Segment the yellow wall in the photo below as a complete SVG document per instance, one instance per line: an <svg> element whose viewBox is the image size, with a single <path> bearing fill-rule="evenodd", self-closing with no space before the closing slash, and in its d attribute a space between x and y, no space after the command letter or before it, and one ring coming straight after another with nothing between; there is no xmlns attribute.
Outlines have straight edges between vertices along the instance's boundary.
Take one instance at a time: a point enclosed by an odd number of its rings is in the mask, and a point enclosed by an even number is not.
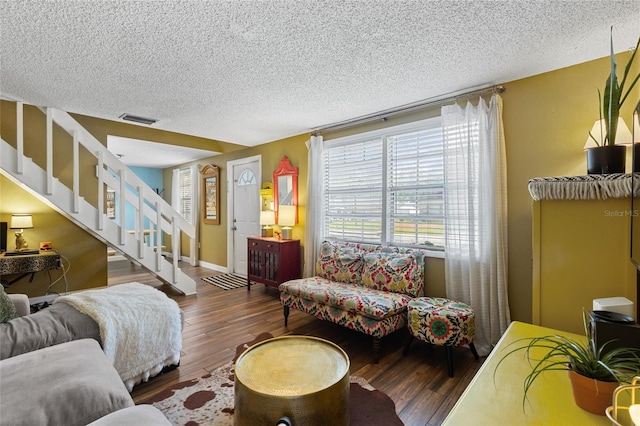
<svg viewBox="0 0 640 426"><path fill-rule="evenodd" d="M24 236L30 248L38 248L41 241L52 241L53 248L71 262L70 268L67 273L68 291L105 286L107 282L107 262L105 245L84 231L10 180L0 174L0 221L9 223L11 213L32 213L34 228L24 230ZM48 272L37 272L31 284L28 277L23 278L12 285L7 291L11 293L24 293L31 297L44 296L50 281ZM7 250L15 250L15 239L13 232L9 229L7 239ZM52 287L52 291L60 293L65 291L65 280L61 280ZM55 270L51 272L52 281L60 278L62 274L60 270ZM3 279L10 280L16 277L15 275L3 276ZM65 267L69 265L67 260L63 260Z"/></svg>
<svg viewBox="0 0 640 426"><path fill-rule="evenodd" d="M309 138L309 134L304 134L261 145L207 158L180 166L185 167L195 164L201 165L212 164L220 167L220 205L221 219L219 225L204 224L200 221L200 245L199 259L210 264L227 267L227 238L230 226L227 215L227 181L228 175L227 162L252 156L261 155L262 161L262 182L273 182L272 173L277 167L283 155L287 156L294 167L299 167L298 190L299 222L293 229L293 238L302 240L300 244L304 245L304 229L307 199L307 149L305 143ZM171 181L172 169L164 169L163 174L163 179L166 183ZM171 195L171 186L165 183L165 198L170 199ZM188 252L188 248L183 244L183 252Z"/></svg>
<svg viewBox="0 0 640 426"><path fill-rule="evenodd" d="M509 296L512 318L521 321L531 321L532 310L532 200L528 192L527 185L529 179L536 177L586 175L586 155L583 150L589 131L598 117L598 88L602 91L610 66L608 57L597 60L507 83L507 91L503 94L504 108L503 116L506 142L508 175L509 283ZM633 107L640 98L640 87L636 87L621 111L621 115L630 126ZM629 54L625 53L617 56L619 71L626 62ZM631 170L631 155L629 149L627 171ZM640 61L636 60L636 73L640 68Z"/></svg>
<svg viewBox="0 0 640 426"><path fill-rule="evenodd" d="M582 149L590 129L598 116L597 89L603 90L604 82L609 72L608 57L512 82L504 82L508 91L502 95L504 102L504 124L507 147L509 233L509 297L513 319L531 322L532 308L532 201L526 188L529 178L544 176L579 175L586 174L586 156ZM221 167L221 225L202 225L200 258L207 263L226 266L226 239L228 226L226 214L226 161L262 154L263 181L271 180L270 174L276 167L282 155L287 155L295 166L299 167L300 217L304 218L306 202L307 152L304 143L308 138L306 134L251 148L241 149L236 145L204 140L194 141L177 134L166 136L154 132L138 134L139 129L123 131L119 126L109 128L111 134L158 141L163 136L161 142L205 148L208 143L223 151L223 155L204 160L198 164L212 163ZM427 294L444 295L444 264L442 259L429 259L427 265ZM75 116L95 134L102 132L98 139L104 142L106 130L100 126L113 126L112 122ZM632 107L640 97L640 86L628 101L621 115L629 125ZM618 55L619 73L627 61L628 53ZM294 228L294 238L303 238L303 222ZM170 170L164 170L165 188L170 188ZM433 114L433 110L414 114L415 118L424 118ZM335 132L325 135L326 139L335 138L345 132ZM165 199L170 200L170 192L165 190ZM394 119L383 125L393 125ZM384 124L378 123L370 126L379 126Z"/></svg>
<svg viewBox="0 0 640 426"><path fill-rule="evenodd" d="M584 333L582 310L592 310L593 299L616 297L625 297L636 304L636 277L634 265L629 261L629 254L631 225L629 208L630 198L610 198L605 200L545 200L534 202L533 219L533 244L534 260L533 265L532 320L534 324L577 333Z"/></svg>

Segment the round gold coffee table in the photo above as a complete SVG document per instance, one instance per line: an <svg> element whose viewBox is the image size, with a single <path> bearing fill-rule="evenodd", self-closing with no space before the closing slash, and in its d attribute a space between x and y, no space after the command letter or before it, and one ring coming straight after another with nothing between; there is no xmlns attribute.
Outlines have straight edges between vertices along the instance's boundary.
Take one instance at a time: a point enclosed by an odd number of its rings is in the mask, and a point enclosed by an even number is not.
<svg viewBox="0 0 640 426"><path fill-rule="evenodd" d="M341 348L331 342L318 338L307 336L284 336L266 340L249 348L238 357L235 366L235 399L234 424L238 426L275 425L277 420L285 416L290 418L294 425L324 426L329 425L349 425L349 358Z"/></svg>

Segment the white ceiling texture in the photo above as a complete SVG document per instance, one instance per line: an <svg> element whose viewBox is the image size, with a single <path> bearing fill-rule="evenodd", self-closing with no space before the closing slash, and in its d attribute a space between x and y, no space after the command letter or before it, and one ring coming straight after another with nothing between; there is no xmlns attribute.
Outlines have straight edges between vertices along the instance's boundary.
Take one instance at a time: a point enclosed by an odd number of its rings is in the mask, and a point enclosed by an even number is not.
<svg viewBox="0 0 640 426"><path fill-rule="evenodd" d="M364 0L264 0L156 1L0 0L0 97L112 120L125 113L157 119L154 128L252 146L295 135L338 122L408 104L526 77L609 55L609 27L614 26L614 48L619 52L633 47L640 33L640 0L514 0L510 1Z"/></svg>

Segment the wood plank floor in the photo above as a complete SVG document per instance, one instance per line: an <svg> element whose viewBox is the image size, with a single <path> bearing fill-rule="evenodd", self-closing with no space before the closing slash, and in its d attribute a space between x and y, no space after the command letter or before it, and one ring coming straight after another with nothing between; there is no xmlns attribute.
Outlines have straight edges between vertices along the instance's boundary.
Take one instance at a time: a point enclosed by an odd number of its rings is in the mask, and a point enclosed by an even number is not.
<svg viewBox="0 0 640 426"><path fill-rule="evenodd" d="M204 282L201 278L218 274L210 269L181 264L182 270L197 280L197 295L185 296L129 262L124 260L109 262L109 285L135 281L154 286L176 300L184 312L183 346L180 367L135 387L132 394L135 401L140 402L170 384L202 376L232 359L239 344L249 341L261 333L268 332L275 336L291 334L318 336L338 344L350 357L352 375L362 376L373 386L389 395L395 401L397 414L407 426L440 425L485 359L476 362L468 348L454 348L454 378L448 378L444 347L430 347L422 342L414 341L407 356L403 356L403 349L409 335L404 329L383 338L381 358L378 364L372 363L372 340L368 336L294 310L290 314L288 327L284 327L282 308L279 302L277 290L260 285L254 285L249 293L245 288L226 291Z"/></svg>

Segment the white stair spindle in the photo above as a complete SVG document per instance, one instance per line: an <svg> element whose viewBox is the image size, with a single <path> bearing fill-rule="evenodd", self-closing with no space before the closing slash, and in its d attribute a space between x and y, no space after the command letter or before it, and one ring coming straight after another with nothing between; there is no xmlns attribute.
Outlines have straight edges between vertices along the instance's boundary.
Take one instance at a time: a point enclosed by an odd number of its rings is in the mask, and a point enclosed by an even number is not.
<svg viewBox="0 0 640 426"><path fill-rule="evenodd" d="M181 236L178 227L176 223L175 216L172 216L171 222L172 226L172 235L173 257L173 283L177 282L177 275L179 256L179 249L181 242Z"/></svg>
<svg viewBox="0 0 640 426"><path fill-rule="evenodd" d="M16 133L17 141L16 140L17 145L16 169L17 174L22 175L24 172L24 111L24 104L21 102L16 102L16 115L17 135Z"/></svg>
<svg viewBox="0 0 640 426"><path fill-rule="evenodd" d="M73 212L78 214L79 210L80 196L79 172L80 168L79 159L79 140L78 131L74 129L73 134Z"/></svg>
<svg viewBox="0 0 640 426"><path fill-rule="evenodd" d="M104 230L104 219L105 213L104 196L105 198L103 171L104 173L104 165L103 154L100 150L97 153L98 164L97 168L98 190L97 230Z"/></svg>
<svg viewBox="0 0 640 426"><path fill-rule="evenodd" d="M156 234L155 238L156 246L156 267L158 272L161 271L162 259L162 231L161 224L162 219L161 206L157 200L155 203L156 216L157 214L156 221Z"/></svg>
<svg viewBox="0 0 640 426"><path fill-rule="evenodd" d="M139 237L139 257L140 259L144 258L145 245L145 241L144 216L144 200L143 187L139 186L137 187L138 197L137 228Z"/></svg>
<svg viewBox="0 0 640 426"><path fill-rule="evenodd" d="M52 195L53 191L53 108L46 108L46 195Z"/></svg>
<svg viewBox="0 0 640 426"><path fill-rule="evenodd" d="M120 192L118 208L119 208L119 214L120 236L120 244L124 246L126 239L125 219L126 193L126 172L124 168L120 168L118 173L120 180Z"/></svg>

